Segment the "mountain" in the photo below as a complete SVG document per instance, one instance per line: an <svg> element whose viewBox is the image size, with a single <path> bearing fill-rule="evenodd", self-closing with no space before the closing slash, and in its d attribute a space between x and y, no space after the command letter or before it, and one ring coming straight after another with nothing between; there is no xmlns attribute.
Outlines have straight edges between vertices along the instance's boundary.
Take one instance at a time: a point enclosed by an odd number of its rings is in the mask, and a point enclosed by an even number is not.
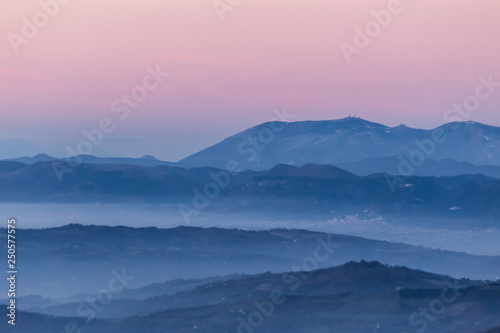
<svg viewBox="0 0 500 333"><path fill-rule="evenodd" d="M235 332L239 333L268 332L318 333L334 331L341 333L403 332L424 331L431 333L475 333L500 325L500 285L496 283L454 279L447 276L432 274L403 267L392 267L375 262L349 262L341 266L317 270L288 272L277 274L266 273L210 283L170 296L150 298L142 301L106 299L106 303L92 303L68 304L55 308L43 309L47 312L66 315L64 317L19 311L15 331L20 333L43 332L59 332L70 324L73 329L83 333L104 333ZM0 329L7 330L8 324L6 320L0 322ZM94 315L114 319L96 319ZM78 309L80 318L76 317Z"/></svg>
<svg viewBox="0 0 500 333"><path fill-rule="evenodd" d="M232 229L181 227L171 229L85 226L75 224L57 228L41 229L19 229L15 235L22 240L17 246L18 257L23 259L18 265L23 274L19 279L23 295L39 295L52 298L68 297L78 293L94 293L109 283L114 270L134 276L127 288L137 288L174 279L196 279L233 274L254 274L268 271L275 272L289 271L296 265L308 260L317 253L324 259L317 261L318 269L346 263L352 260L376 260L393 265L404 265L409 267L452 276L457 278L486 279L496 280L500 275L500 256L478 256L461 253L368 239L352 236L335 235L313 231L279 229L264 231L248 231ZM6 247L6 239L0 238L0 247ZM5 259L0 258L0 264L7 264ZM157 291L165 289L158 285ZM131 293L128 298L135 298Z"/></svg>
<svg viewBox="0 0 500 333"><path fill-rule="evenodd" d="M308 164L301 167L286 165L278 165L270 170L261 172L247 171L230 174L226 171L208 167L187 169L178 167L158 166L152 167L112 164L80 164L65 174L61 182L51 162L38 162L30 165L13 162L0 162L0 202L117 203L143 203L184 204L184 212L176 208L175 215L184 214L196 206L214 212L252 212L265 215L308 219L312 216L330 217L334 215L356 214L367 211L387 217L426 217L467 218L476 219L473 226L496 225L500 214L500 180L480 175L463 175L452 177L422 177L412 176L399 179L387 174L377 174L361 177L333 166Z"/></svg>
<svg viewBox="0 0 500 333"><path fill-rule="evenodd" d="M150 155L145 155L140 158L107 157L98 157L91 155L79 155L71 157L70 161L73 162L88 164L117 164L126 165L149 166L157 166L161 165L166 166L175 166L176 163L161 161ZM33 164L39 162L44 162L59 161L64 162L68 160L50 156L45 154L39 154L32 157L25 157L3 160L6 161L17 162L27 164Z"/></svg>
<svg viewBox="0 0 500 333"><path fill-rule="evenodd" d="M214 208L224 211L245 211L274 212L306 219L312 216L328 216L336 213L353 214L369 211L382 216L393 217L425 216L459 218L481 218L476 223L491 221L494 226L493 216L500 216L500 181L479 175L466 175L451 177L406 177L400 180L387 174L378 174L360 177L333 167L315 166L307 165L300 168L280 165L270 171L260 173L246 182L222 194L224 201L213 200ZM233 199L231 207L226 203Z"/></svg>
<svg viewBox="0 0 500 333"><path fill-rule="evenodd" d="M27 164L32 164L38 162L45 162L57 160L57 158L50 156L46 154L38 154L32 157L23 157L12 159L7 159L3 161L7 161L16 162Z"/></svg>
<svg viewBox="0 0 500 333"><path fill-rule="evenodd" d="M160 166L148 167L133 165L111 164L80 164L72 168L65 169L60 179L53 162L37 162L33 164L23 164L16 162L0 161L0 201L23 202L86 202L105 201L112 202L126 199L138 202L147 201L178 201L182 198L193 196L193 188L213 180L211 175L221 171L213 168L203 168L187 169L176 167ZM231 178L228 188L238 185L252 177L256 173L248 171Z"/></svg>
<svg viewBox="0 0 500 333"><path fill-rule="evenodd" d="M0 161L0 174L4 174L12 172L26 167L26 164L18 162L8 161Z"/></svg>
<svg viewBox="0 0 500 333"><path fill-rule="evenodd" d="M414 157L418 165L420 158L440 161L450 159L475 165L491 165L500 166L500 128L473 122L450 123L431 130L414 129L404 126L390 127L357 118L350 117L338 120L264 123L246 130L192 155L180 161L180 165L199 166L210 166L224 169L229 161L237 161L242 168L260 170L269 169L278 164L287 164L299 166L307 164L318 164L337 165L351 163L369 159L395 156ZM390 170L378 170L388 172Z"/></svg>
<svg viewBox="0 0 500 333"><path fill-rule="evenodd" d="M300 168L288 165L281 165L276 166L270 170L259 174L259 177L263 177L267 178L272 177L281 177L304 178L333 179L344 179L357 180L361 178L351 173L336 167L328 165L320 165L308 164L301 167Z"/></svg>
<svg viewBox="0 0 500 333"><path fill-rule="evenodd" d="M428 158L419 166L414 168L413 175L418 176L455 176L467 174L473 175L478 174L500 179L500 166L486 165L479 166L464 162L459 162L449 159L438 161ZM396 156L390 156L386 157L377 157L349 163L337 163L336 166L353 173L362 176L385 172L394 175L400 174L399 167L403 163L400 157Z"/></svg>
<svg viewBox="0 0 500 333"><path fill-rule="evenodd" d="M397 175L440 176L453 176L463 174L482 174L500 179L500 128L473 122L461 122L449 123L430 130L416 129L402 125L391 127L357 118L350 117L337 120L265 123L248 129L194 154L178 162L165 162L148 155L138 158L118 158L83 155L74 156L70 160L85 164L121 164L145 166L212 167L227 170L228 165L235 164L242 170L268 170L279 164L302 166L307 164L324 165L333 165L359 175L385 172ZM40 154L35 156L4 160L29 164L38 162L65 161L44 154Z"/></svg>
<svg viewBox="0 0 500 333"><path fill-rule="evenodd" d="M143 167L126 165L92 164L80 164L64 175L61 182L51 162L38 162L19 169L0 175L0 182L4 189L11 189L10 194L4 191L0 196L1 200L22 201L50 201L93 200L97 197L110 199L127 196L138 198L149 198L157 196L168 197L190 194L190 190L196 183L172 172L172 170L164 167Z"/></svg>

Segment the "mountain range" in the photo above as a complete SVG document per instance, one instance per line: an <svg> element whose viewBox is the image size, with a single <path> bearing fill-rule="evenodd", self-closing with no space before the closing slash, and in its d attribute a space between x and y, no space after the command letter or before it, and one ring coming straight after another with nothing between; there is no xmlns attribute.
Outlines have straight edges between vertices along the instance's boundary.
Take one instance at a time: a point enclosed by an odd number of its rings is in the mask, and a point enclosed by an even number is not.
<svg viewBox="0 0 500 333"><path fill-rule="evenodd" d="M403 176L411 175L422 176L454 176L462 174L481 174L500 179L500 128L473 122L461 122L449 123L430 130L415 129L403 125L391 127L352 117L342 119L321 121L279 122L265 123L245 130L177 162L161 161L152 156L147 155L140 158L117 158L80 155L71 158L72 162L88 164L122 164L144 166L210 167L226 169L229 162L236 162L242 170L267 170L278 164L301 166L308 164L324 164L337 166L358 175L366 175L383 172ZM31 157L26 157L4 160L29 164L38 162L61 161L65 160L42 154Z"/></svg>
<svg viewBox="0 0 500 333"><path fill-rule="evenodd" d="M80 155L61 160L44 154L0 161L0 205L47 209L49 214L58 213L61 206L80 206L89 211L100 205L109 215L91 214L93 225L70 224L60 227L40 229L16 228L16 252L18 259L17 332L153 332L294 332L298 333L351 332L497 332L500 326L500 257L469 254L338 234L347 222L350 228L393 230L403 233L423 229L425 237L437 237L439 247L481 231L481 240L494 237L500 215L500 128L470 122L446 124L431 130L414 129L404 126L390 127L351 117L331 121L273 122L257 125L177 162L165 162L148 155L138 158L120 158ZM133 204L145 204L135 225L146 226L147 215L161 205L156 218L190 224L190 219L205 210L210 219L219 218L228 229L209 227L141 228L97 226L132 222L118 211ZM284 226L334 231L330 233L293 229L240 230L237 218L268 222L285 221ZM7 247L6 238L0 238L0 247ZM0 322L0 331L7 330L5 320ZM115 289L117 281L126 288ZM6 256L0 262L7 267Z"/></svg>
<svg viewBox="0 0 500 333"><path fill-rule="evenodd" d="M436 161L451 160L477 165L487 165L500 166L500 128L473 122L463 122L449 123L430 130L415 129L402 125L395 127L390 127L353 117L324 121L306 121L286 123L265 123L248 129L184 159L179 163L189 166L208 166L223 168L231 160L236 160L245 169L268 169L278 164L287 164L299 166L310 163L335 165L353 163L369 159L399 156L409 158L413 151L420 151L414 158L418 161L418 156L424 156L424 160L430 159Z"/></svg>
<svg viewBox="0 0 500 333"><path fill-rule="evenodd" d="M0 161L0 202L76 203L94 203L127 202L162 203L180 205L177 214L182 213L183 217L200 210L223 212L235 211L246 212L258 211L262 213L273 212L282 216L330 216L352 214L369 211L376 215L395 217L427 216L455 218L482 218L474 222L476 227L483 225L496 225L500 214L500 180L480 175L465 175L450 177L425 177L411 176L400 178L384 173L362 177L333 166L308 164L301 167L286 165L278 165L269 170L259 172L250 170L232 173L211 167L191 168L160 166L149 167L117 164L79 164L60 181L54 171L53 162L39 162L32 164Z"/></svg>

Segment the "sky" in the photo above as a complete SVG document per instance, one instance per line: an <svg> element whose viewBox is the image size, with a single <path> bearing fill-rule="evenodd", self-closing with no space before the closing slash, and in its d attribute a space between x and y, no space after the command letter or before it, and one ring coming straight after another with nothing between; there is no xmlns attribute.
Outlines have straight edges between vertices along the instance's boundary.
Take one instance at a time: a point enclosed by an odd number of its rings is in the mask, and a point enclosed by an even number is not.
<svg viewBox="0 0 500 333"><path fill-rule="evenodd" d="M402 124L418 128L432 128L447 122L446 111L454 105L473 101L479 85L486 80L500 82L500 36L500 0L401 0L398 6L397 0L154 0L17 0L0 2L0 158L11 158L42 153L63 157L78 148L98 156L124 156L137 157L148 154L164 160L176 161L247 128L273 119L275 109L288 111L295 121L336 119L355 114L365 119L391 126ZM500 87L490 87L491 91L458 120L469 120L500 126ZM95 141L89 146L81 145L87 138L85 132Z"/></svg>

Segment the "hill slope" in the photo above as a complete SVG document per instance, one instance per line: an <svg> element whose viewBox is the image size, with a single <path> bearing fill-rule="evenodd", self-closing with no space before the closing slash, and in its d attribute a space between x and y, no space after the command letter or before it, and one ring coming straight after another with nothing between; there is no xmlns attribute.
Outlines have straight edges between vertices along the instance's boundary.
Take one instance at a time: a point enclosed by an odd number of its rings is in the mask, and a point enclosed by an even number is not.
<svg viewBox="0 0 500 333"><path fill-rule="evenodd" d="M500 256L477 256L460 253L367 239L358 237L337 235L300 230L247 231L210 228L181 227L170 229L86 226L78 225L69 225L64 227L39 230L18 230L17 235L24 241L18 243L18 253L21 260L19 269L24 272L20 279L23 295L38 294L55 297L66 297L79 293L92 293L108 283L113 270L124 270L137 278L130 282L129 289L178 278L188 279L221 276L236 273L254 274L267 271L278 272L289 271L295 265L318 252L325 258L318 263L318 269L341 264L353 260L375 260L394 265L401 265L456 277L495 279L500 276ZM0 239L0 247L6 246L6 239ZM324 256L324 247L331 253ZM0 260L6 265L6 257Z"/></svg>
<svg viewBox="0 0 500 333"><path fill-rule="evenodd" d="M90 312L83 316L88 318L56 317L31 313L19 312L16 332L23 333L42 332L57 332L69 322L83 333L112 333L227 332L248 333L252 332L277 333L291 332L295 333L352 332L401 332L424 331L434 333L472 333L485 330L500 324L500 284L473 281L455 280L448 277L397 267L388 267L375 262L348 263L339 267L309 272L300 271L282 274L262 274L229 281L214 282L170 297L150 299L140 304L123 300L108 304L109 308L100 311L114 312L122 310L126 313L132 311L138 315L115 319L99 319L89 318ZM8 326L5 320L0 325L2 330ZM151 314L147 311L157 311Z"/></svg>

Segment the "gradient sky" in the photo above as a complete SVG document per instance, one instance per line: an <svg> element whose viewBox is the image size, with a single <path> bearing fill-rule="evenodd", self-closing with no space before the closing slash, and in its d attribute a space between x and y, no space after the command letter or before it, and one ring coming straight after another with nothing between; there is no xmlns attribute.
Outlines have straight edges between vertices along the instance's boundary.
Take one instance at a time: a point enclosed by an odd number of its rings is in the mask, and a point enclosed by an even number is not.
<svg viewBox="0 0 500 333"><path fill-rule="evenodd" d="M445 110L474 92L480 76L492 75L500 81L500 19L500 0L401 0L402 9L371 43L347 63L339 47L342 42L353 44L355 26L362 28L373 19L369 12L387 8L389 0L244 0L221 20L211 0L105 0L101 1L71 0L32 38L15 52L8 38L9 33L21 34L23 16L30 20L40 9L39 1L17 0L0 3L0 159L45 153L63 157L67 145L75 146L83 137L82 130L96 128L102 118L111 118L117 126L92 153L99 156L140 156L148 153L164 160L176 161L244 129L271 119L273 109L286 107L298 120L335 119L355 113L365 119L393 126L403 123L411 127L431 128L442 124ZM169 77L122 121L111 110L111 103L143 81L147 66L157 66L170 73ZM500 126L500 88L468 119Z"/></svg>

